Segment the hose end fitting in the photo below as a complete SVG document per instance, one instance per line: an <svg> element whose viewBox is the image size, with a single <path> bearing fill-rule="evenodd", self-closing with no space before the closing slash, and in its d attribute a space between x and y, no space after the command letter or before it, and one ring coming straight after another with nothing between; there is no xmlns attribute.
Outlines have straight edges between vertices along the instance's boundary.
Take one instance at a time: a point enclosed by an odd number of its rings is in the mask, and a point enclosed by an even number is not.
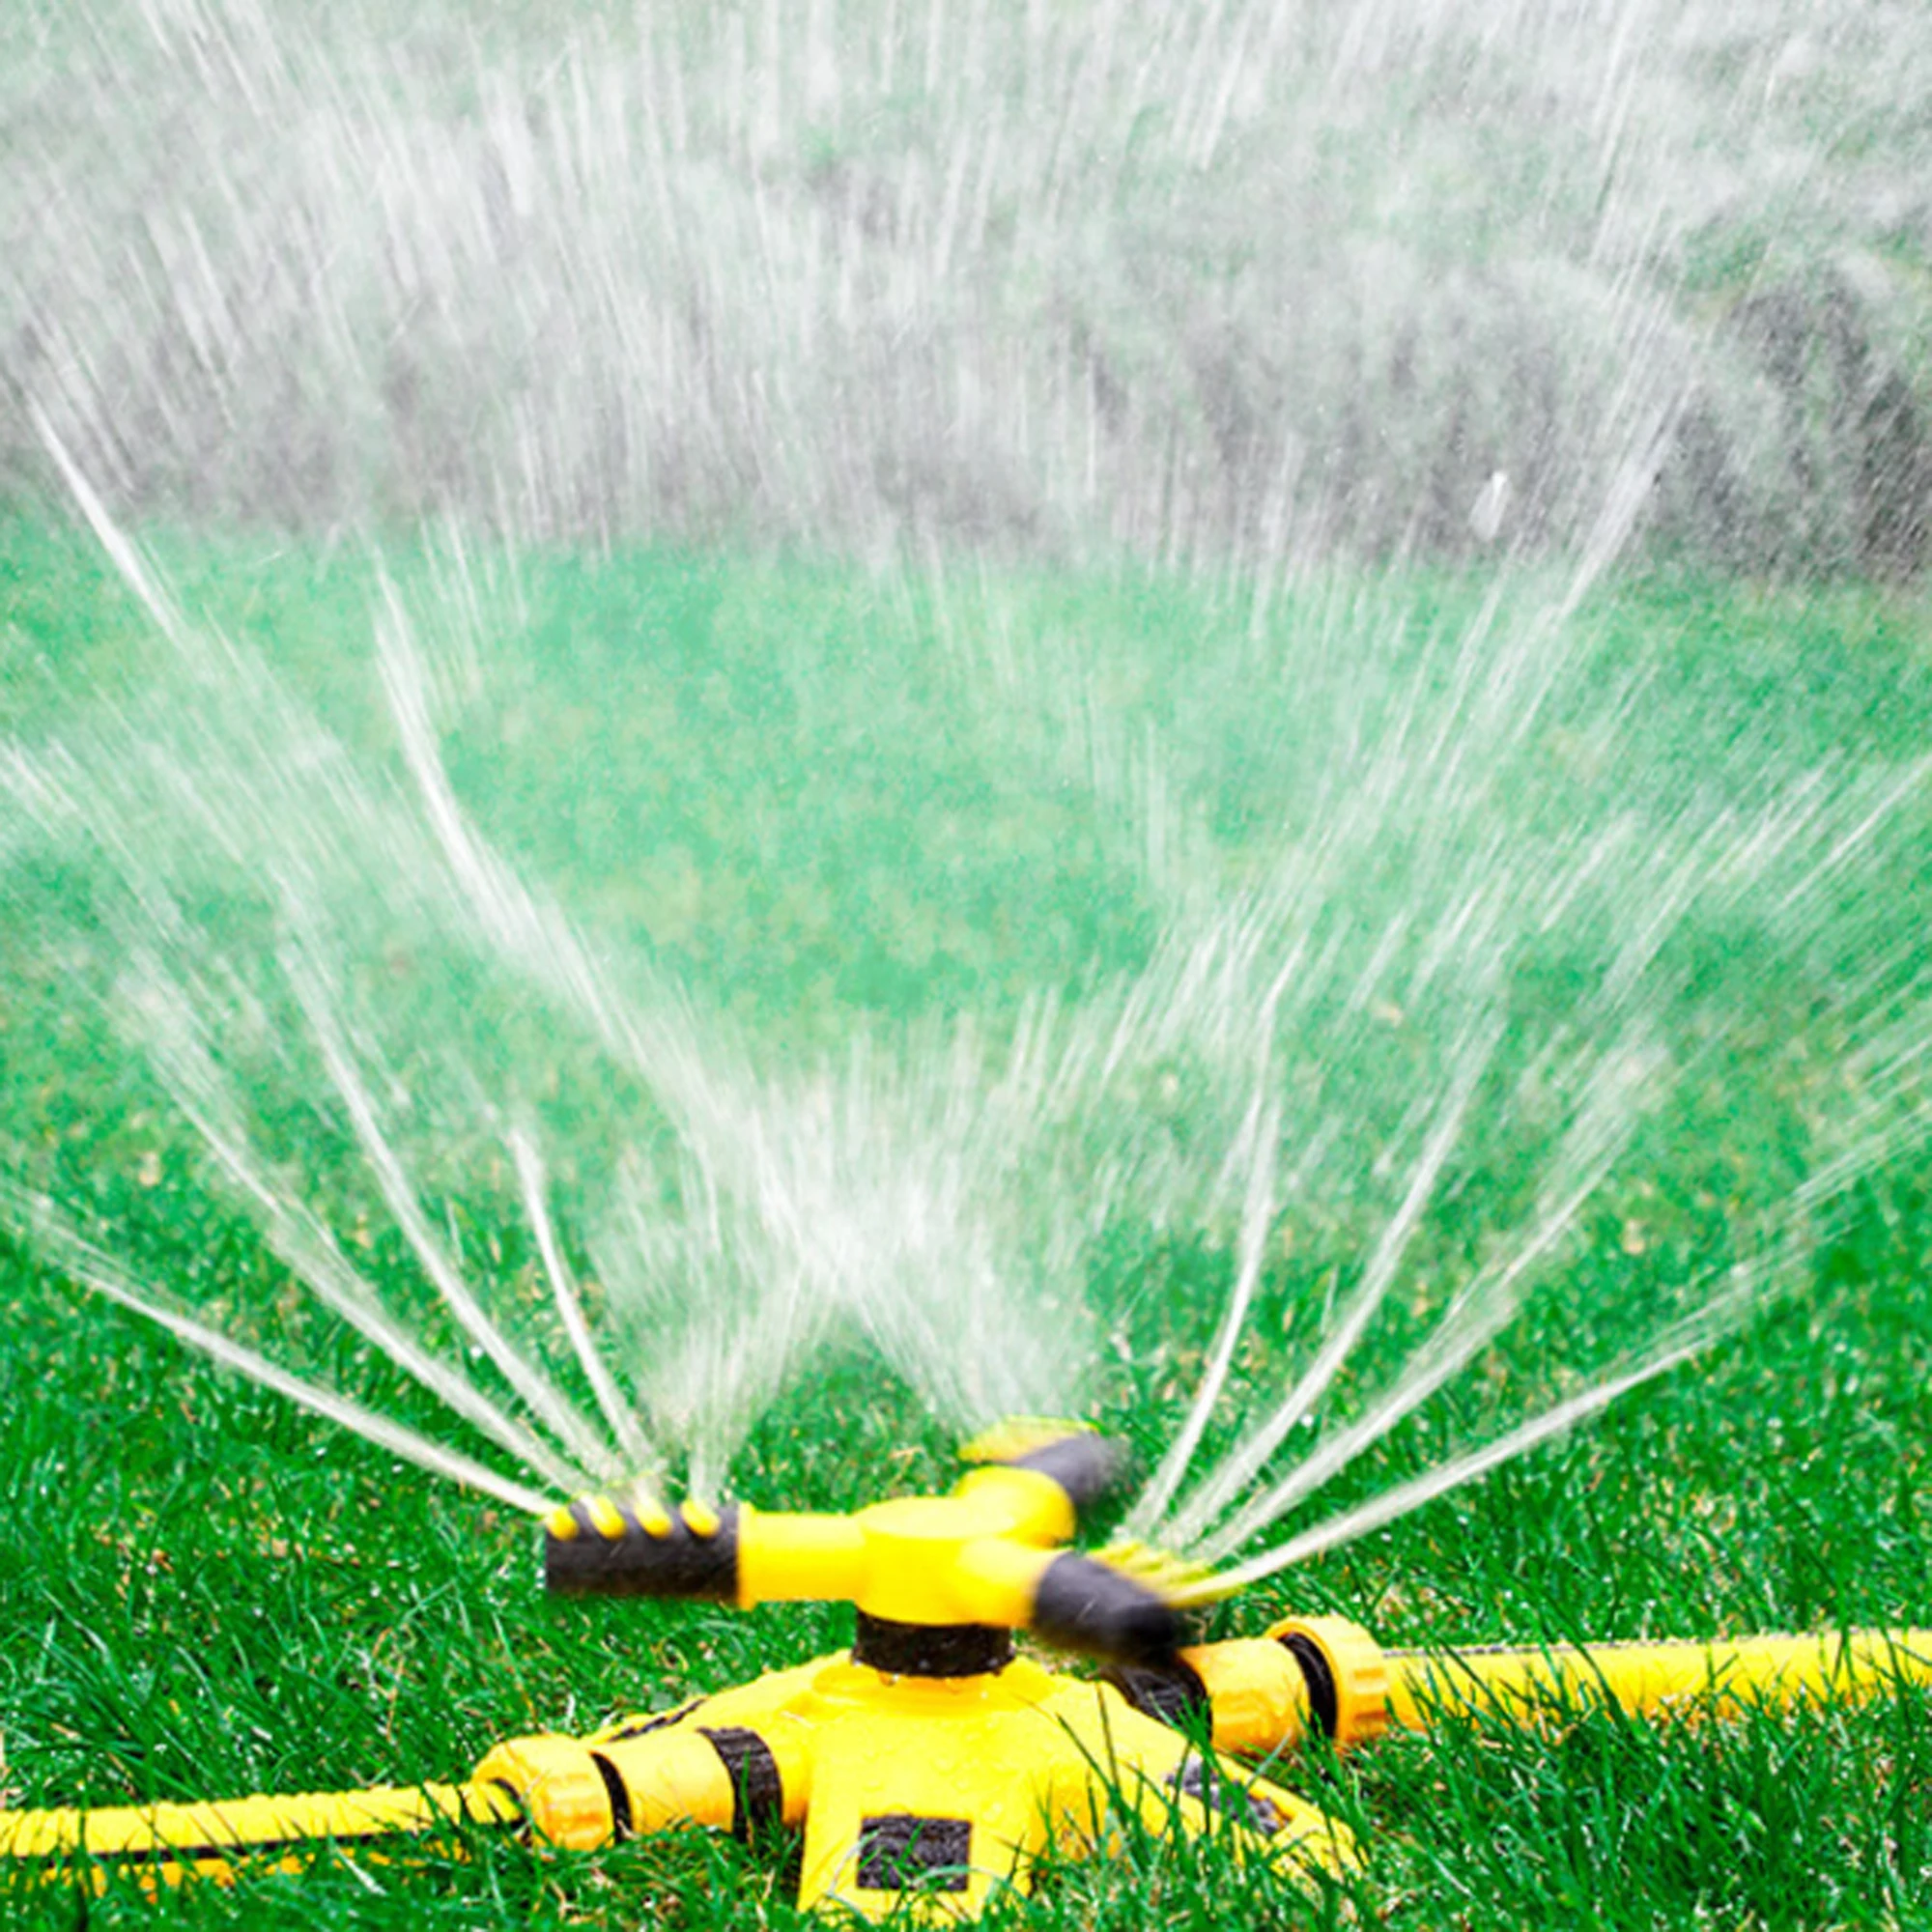
<svg viewBox="0 0 1932 1932"><path fill-rule="evenodd" d="M1388 1670L1381 1648L1361 1626L1336 1616L1288 1617L1269 1627L1264 1635L1282 1644L1296 1659L1307 1680L1310 1714L1341 1749L1379 1737L1387 1727Z"/></svg>

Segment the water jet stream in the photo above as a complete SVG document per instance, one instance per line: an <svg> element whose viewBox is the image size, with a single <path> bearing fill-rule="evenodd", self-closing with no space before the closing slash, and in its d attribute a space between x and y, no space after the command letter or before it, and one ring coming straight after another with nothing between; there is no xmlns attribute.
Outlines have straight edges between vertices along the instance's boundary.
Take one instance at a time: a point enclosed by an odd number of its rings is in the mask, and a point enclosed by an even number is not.
<svg viewBox="0 0 1932 1932"><path fill-rule="evenodd" d="M1236 1275L1208 1361L1185 1419L1130 1518L1126 1533L1146 1541L1185 1474L1214 1406L1221 1394L1261 1274L1266 1238L1275 1213L1273 1172L1280 1133L1279 1105L1264 1105L1259 1093L1242 1128L1248 1153L1248 1182L1236 1256Z"/></svg>
<svg viewBox="0 0 1932 1932"><path fill-rule="evenodd" d="M206 1047L190 1003L163 979L157 961L137 954L128 978L129 1008L144 1017L142 1043L187 1122L260 1219L271 1250L325 1305L457 1414L554 1487L569 1491L584 1484L584 1472L555 1453L475 1387L460 1370L430 1351L384 1307L375 1290L347 1262L334 1236L307 1208L271 1183L250 1150L238 1104Z"/></svg>
<svg viewBox="0 0 1932 1932"><path fill-rule="evenodd" d="M380 1125L373 1101L339 1028L332 1003L308 948L292 941L281 950L281 965L306 1017L333 1087L349 1113L358 1145L389 1208L428 1279L462 1327L531 1410L549 1427L575 1460L606 1480L618 1481L627 1473L587 1422L520 1352L489 1318L432 1232L393 1149Z"/></svg>
<svg viewBox="0 0 1932 1932"><path fill-rule="evenodd" d="M133 1280L114 1259L78 1232L49 1198L31 1193L0 1176L0 1212L14 1230L26 1232L68 1279L109 1301L138 1314L227 1367L304 1408L345 1428L432 1474L491 1496L522 1512L540 1518L554 1507L554 1497L514 1482L469 1457L310 1379L295 1376L256 1350L223 1333Z"/></svg>
<svg viewBox="0 0 1932 1932"><path fill-rule="evenodd" d="M1719 1288L1661 1333L1634 1362L1528 1418L1492 1442L1451 1459L1279 1544L1218 1570L1201 1588L1202 1602L1244 1587L1361 1537L1552 1440L1634 1389L1701 1355L1758 1317L1794 1283L1833 1221L1831 1211L1850 1188L1932 1134L1932 1101L1920 1094L1901 1114L1877 1095L1863 1109L1866 1122L1852 1144L1804 1180L1781 1208L1757 1253L1728 1269ZM1461 1335L1454 1332L1459 1308L1487 1298L1465 1292L1399 1374L1396 1389L1356 1423L1321 1444L1264 1494L1216 1524L1211 1534L1174 1534L1175 1544L1202 1562L1220 1564L1340 1471L1500 1333L1516 1303L1489 1305ZM1514 1272L1549 1245L1602 1178L1588 1173L1510 1266ZM1900 1082L1910 1061L1932 1044L1930 1034L1894 1062Z"/></svg>
<svg viewBox="0 0 1932 1932"><path fill-rule="evenodd" d="M1277 1447L1320 1400L1370 1323L1394 1279L1442 1168L1460 1133L1465 1112L1497 1042L1493 1030L1466 1037L1457 1051L1451 1080L1411 1173L1399 1208L1382 1232L1344 1313L1304 1372L1264 1423L1206 1479L1166 1534L1184 1548L1249 1484Z"/></svg>
<svg viewBox="0 0 1932 1932"><path fill-rule="evenodd" d="M1535 1415L1488 1444L1444 1462L1263 1552L1221 1570L1201 1586L1182 1586L1179 1596L1205 1602L1235 1592L1388 1525L1456 1489L1465 1486L1566 1433L1638 1387L1707 1352L1721 1337L1761 1310L1765 1286L1773 1277L1775 1265L1760 1259L1734 1268L1727 1289L1663 1333L1634 1365L1610 1375Z"/></svg>
<svg viewBox="0 0 1932 1932"><path fill-rule="evenodd" d="M1204 1562L1218 1562L1252 1540L1389 1432L1464 1367L1522 1311L1525 1285L1572 1229L1580 1210L1599 1189L1630 1135L1634 1121L1627 1097L1634 1070L1629 1063L1612 1060L1593 1080L1546 1184L1539 1213L1526 1231L1457 1291L1422 1344L1402 1363L1387 1393L1353 1423L1319 1442L1285 1477L1221 1520L1210 1535L1201 1530L1225 1499L1207 1496L1174 1526L1170 1536ZM1266 1461L1243 1453L1243 1489ZM1271 1454L1285 1436L1276 1435L1266 1447Z"/></svg>
<svg viewBox="0 0 1932 1932"><path fill-rule="evenodd" d="M620 1393L594 1341L583 1314L582 1301L557 1243L548 1208L541 1155L527 1128L513 1128L507 1142L522 1188L526 1217L533 1233L559 1316L574 1351L616 1441L628 1473L641 1477L655 1470L658 1460L639 1423L634 1406Z"/></svg>

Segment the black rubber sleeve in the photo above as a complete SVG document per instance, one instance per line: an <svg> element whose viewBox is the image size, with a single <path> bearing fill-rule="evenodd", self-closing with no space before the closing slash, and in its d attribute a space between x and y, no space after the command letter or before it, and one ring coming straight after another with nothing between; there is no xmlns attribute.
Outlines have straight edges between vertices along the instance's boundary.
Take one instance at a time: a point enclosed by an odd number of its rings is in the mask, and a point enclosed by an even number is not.
<svg viewBox="0 0 1932 1932"><path fill-rule="evenodd" d="M1078 1514L1105 1498L1122 1475L1127 1458L1120 1444L1095 1434L1080 1433L1060 1438L1014 1459L1010 1465L1045 1475L1065 1492Z"/></svg>
<svg viewBox="0 0 1932 1932"><path fill-rule="evenodd" d="M1339 1694L1333 1672L1320 1646L1307 1636L1299 1634L1289 1634L1278 1639L1295 1660L1304 1676L1310 1712L1320 1729L1330 1739L1336 1737L1339 1716Z"/></svg>
<svg viewBox="0 0 1932 1932"><path fill-rule="evenodd" d="M679 1512L671 1512L669 1532L659 1536L644 1528L631 1509L617 1504L624 1525L619 1535L605 1536L582 1503L571 1506L577 1533L565 1538L546 1530L544 1581L549 1592L565 1595L634 1596L735 1602L738 1592L738 1512L733 1505L721 1512L715 1533L700 1536Z"/></svg>
<svg viewBox="0 0 1932 1932"><path fill-rule="evenodd" d="M1063 1647L1122 1664L1153 1664L1167 1661L1185 1638L1185 1622L1180 1612L1140 1581L1091 1558L1071 1552L1059 1556L1044 1570L1035 1600L1030 1627L1042 1638Z"/></svg>

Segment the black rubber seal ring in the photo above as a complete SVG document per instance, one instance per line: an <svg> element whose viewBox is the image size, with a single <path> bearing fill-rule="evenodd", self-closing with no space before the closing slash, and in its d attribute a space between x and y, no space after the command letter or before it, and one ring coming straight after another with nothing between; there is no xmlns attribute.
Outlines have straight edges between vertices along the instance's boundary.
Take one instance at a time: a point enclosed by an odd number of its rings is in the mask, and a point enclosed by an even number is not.
<svg viewBox="0 0 1932 1932"><path fill-rule="evenodd" d="M521 1841L527 1844L532 1841L534 1834L533 1825L529 1810L527 1794L505 1778L497 1777L489 1780L491 1786L506 1795L517 1808L517 1814L513 1819L494 1821L499 1829L506 1829ZM478 1824L492 1821L476 1820Z"/></svg>
<svg viewBox="0 0 1932 1932"><path fill-rule="evenodd" d="M852 1660L887 1675L936 1678L957 1678L997 1673L1012 1662L1012 1631L1004 1627L972 1624L925 1625L900 1622L870 1615L858 1611Z"/></svg>
<svg viewBox="0 0 1932 1932"><path fill-rule="evenodd" d="M1277 1639L1298 1662L1305 1680L1311 1714L1330 1741L1337 1735L1339 1721L1339 1702L1337 1685L1326 1658L1313 1639L1298 1634L1287 1634Z"/></svg>
<svg viewBox="0 0 1932 1932"><path fill-rule="evenodd" d="M783 1782L773 1752L763 1739L746 1727L698 1727L698 1733L712 1745L730 1778L733 1794L732 1837L747 1843L768 1827L783 1821Z"/></svg>
<svg viewBox="0 0 1932 1932"><path fill-rule="evenodd" d="M634 1821L628 1789L615 1766L603 1754L593 1751L588 1753L606 1787L611 1814L611 1834L613 1842L621 1842L633 1836Z"/></svg>

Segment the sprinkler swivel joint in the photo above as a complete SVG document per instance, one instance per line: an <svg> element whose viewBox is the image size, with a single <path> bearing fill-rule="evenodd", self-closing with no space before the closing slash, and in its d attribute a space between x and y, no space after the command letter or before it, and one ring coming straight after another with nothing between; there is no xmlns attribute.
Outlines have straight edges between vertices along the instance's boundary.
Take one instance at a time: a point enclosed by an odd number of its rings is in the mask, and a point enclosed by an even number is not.
<svg viewBox="0 0 1932 1932"><path fill-rule="evenodd" d="M545 1520L546 1587L560 1593L702 1599L750 1605L776 1601L835 1601L854 1604L866 1628L1028 1630L1060 1647L1124 1663L1147 1663L1168 1657L1184 1639L1184 1615L1162 1585L1165 1574L1156 1564L1083 1554L1066 1547L1085 1513L1107 1494L1122 1465L1119 1447L1077 1423L1008 1423L966 1445L967 1471L949 1493L896 1498L843 1515L768 1512L738 1504L722 1511L602 1495L578 1498Z"/></svg>

